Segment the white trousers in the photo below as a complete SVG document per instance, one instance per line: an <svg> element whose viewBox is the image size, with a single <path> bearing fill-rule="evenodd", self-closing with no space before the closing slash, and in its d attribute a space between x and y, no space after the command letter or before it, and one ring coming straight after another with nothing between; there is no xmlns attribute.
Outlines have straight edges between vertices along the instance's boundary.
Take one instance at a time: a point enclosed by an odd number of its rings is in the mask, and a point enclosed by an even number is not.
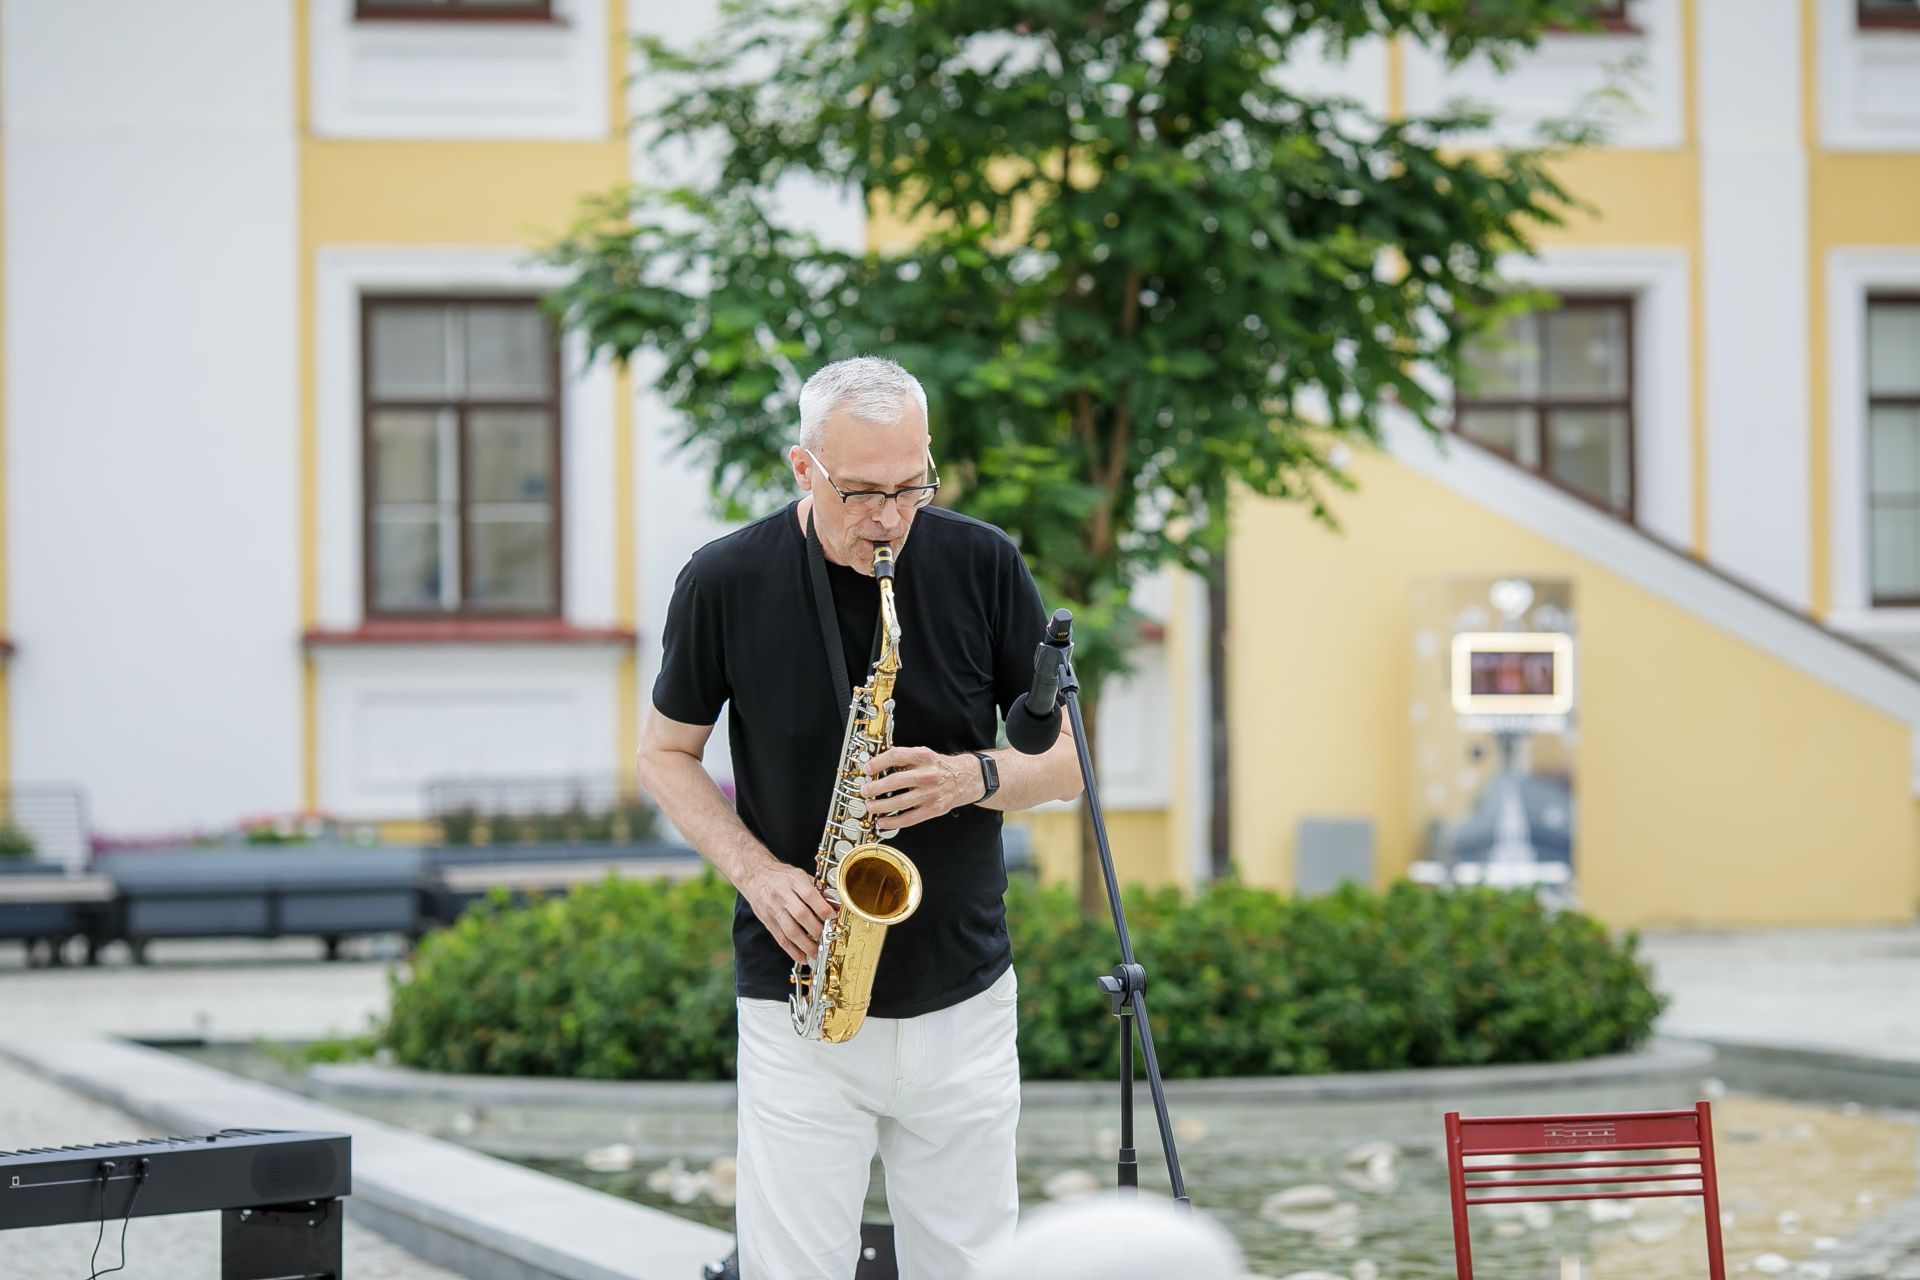
<svg viewBox="0 0 1920 1280"><path fill-rule="evenodd" d="M785 1003L741 998L739 1005L737 1230L741 1280L852 1280L857 1260L862 1206L876 1149L883 1165L901 1280L964 1280L982 1253L1013 1233L1018 1213L1014 1138L1021 1100L1015 1038L1017 981L1011 969L986 991L947 1009L907 1019L867 1018L857 1036L843 1044L808 1041L796 1036Z"/></svg>

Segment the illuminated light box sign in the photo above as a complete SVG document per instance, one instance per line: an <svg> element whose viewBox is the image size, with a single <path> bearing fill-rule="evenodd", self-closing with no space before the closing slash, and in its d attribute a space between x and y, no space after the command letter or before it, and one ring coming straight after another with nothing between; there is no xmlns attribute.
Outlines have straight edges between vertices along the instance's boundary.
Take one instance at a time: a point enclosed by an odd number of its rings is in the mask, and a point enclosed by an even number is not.
<svg viewBox="0 0 1920 1280"><path fill-rule="evenodd" d="M1561 632L1466 632L1453 636L1451 694L1453 709L1463 716L1565 716L1572 708L1572 637Z"/></svg>

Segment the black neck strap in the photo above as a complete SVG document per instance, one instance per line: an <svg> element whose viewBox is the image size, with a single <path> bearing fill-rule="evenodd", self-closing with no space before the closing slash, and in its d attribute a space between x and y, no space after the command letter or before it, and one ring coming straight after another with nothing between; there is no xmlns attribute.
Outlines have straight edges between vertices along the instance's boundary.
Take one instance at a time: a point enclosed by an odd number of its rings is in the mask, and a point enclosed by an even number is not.
<svg viewBox="0 0 1920 1280"><path fill-rule="evenodd" d="M813 589L817 619L837 698L836 717L844 718L851 704L852 692L824 552L814 526L813 515L809 508L806 528L809 568ZM871 662L879 653L882 619L876 615L874 640L870 650Z"/></svg>

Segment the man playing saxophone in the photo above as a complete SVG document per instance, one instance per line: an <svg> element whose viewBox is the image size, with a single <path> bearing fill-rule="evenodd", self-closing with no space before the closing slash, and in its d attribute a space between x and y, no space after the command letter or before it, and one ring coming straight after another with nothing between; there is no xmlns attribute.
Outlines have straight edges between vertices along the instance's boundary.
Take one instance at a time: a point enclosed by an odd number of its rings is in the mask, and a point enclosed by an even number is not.
<svg viewBox="0 0 1920 1280"><path fill-rule="evenodd" d="M861 1209L875 1152L882 1160L902 1277L961 1280L982 1252L1012 1232L1018 1210L1013 1147L1020 1097L1015 1041L1016 986L1005 922L1000 813L1077 795L1081 785L1070 740L1037 757L994 748L998 718L1031 684L1033 651L1047 616L1018 548L997 528L929 505L940 481L930 455L925 391L893 361L862 356L818 370L801 390L799 441L787 453L802 498L696 551L676 582L637 764L642 782L674 823L738 890L733 931L739 1022L738 1226L741 1280L848 1280L857 1262ZM823 820L837 797L919 870L919 908L887 929L861 1030L842 1044L798 1034L787 1003L795 964L811 964L832 907L814 879ZM856 796L834 790L847 734L847 688L865 685L880 649L881 594L872 575L878 546L892 552L898 674L891 687L893 745L861 763ZM730 806L702 763L704 747L725 706L738 807Z"/></svg>

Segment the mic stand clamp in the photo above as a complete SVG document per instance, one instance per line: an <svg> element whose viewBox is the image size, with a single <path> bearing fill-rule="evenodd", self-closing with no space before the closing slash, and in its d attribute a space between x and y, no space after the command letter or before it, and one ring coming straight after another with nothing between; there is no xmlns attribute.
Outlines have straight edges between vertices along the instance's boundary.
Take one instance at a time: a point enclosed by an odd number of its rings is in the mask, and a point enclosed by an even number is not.
<svg viewBox="0 0 1920 1280"><path fill-rule="evenodd" d="M1134 1139L1134 1032L1137 1027L1174 1200L1184 1208L1192 1207L1185 1189L1145 1004L1146 971L1134 958L1078 699L1079 685L1071 661L1071 643L1061 667L1059 694L1069 718L1122 961L1109 973L1097 977L1098 988L1107 996L1118 1025L1120 1041L1120 1128L1116 1183L1122 1191L1138 1190L1138 1165Z"/></svg>

